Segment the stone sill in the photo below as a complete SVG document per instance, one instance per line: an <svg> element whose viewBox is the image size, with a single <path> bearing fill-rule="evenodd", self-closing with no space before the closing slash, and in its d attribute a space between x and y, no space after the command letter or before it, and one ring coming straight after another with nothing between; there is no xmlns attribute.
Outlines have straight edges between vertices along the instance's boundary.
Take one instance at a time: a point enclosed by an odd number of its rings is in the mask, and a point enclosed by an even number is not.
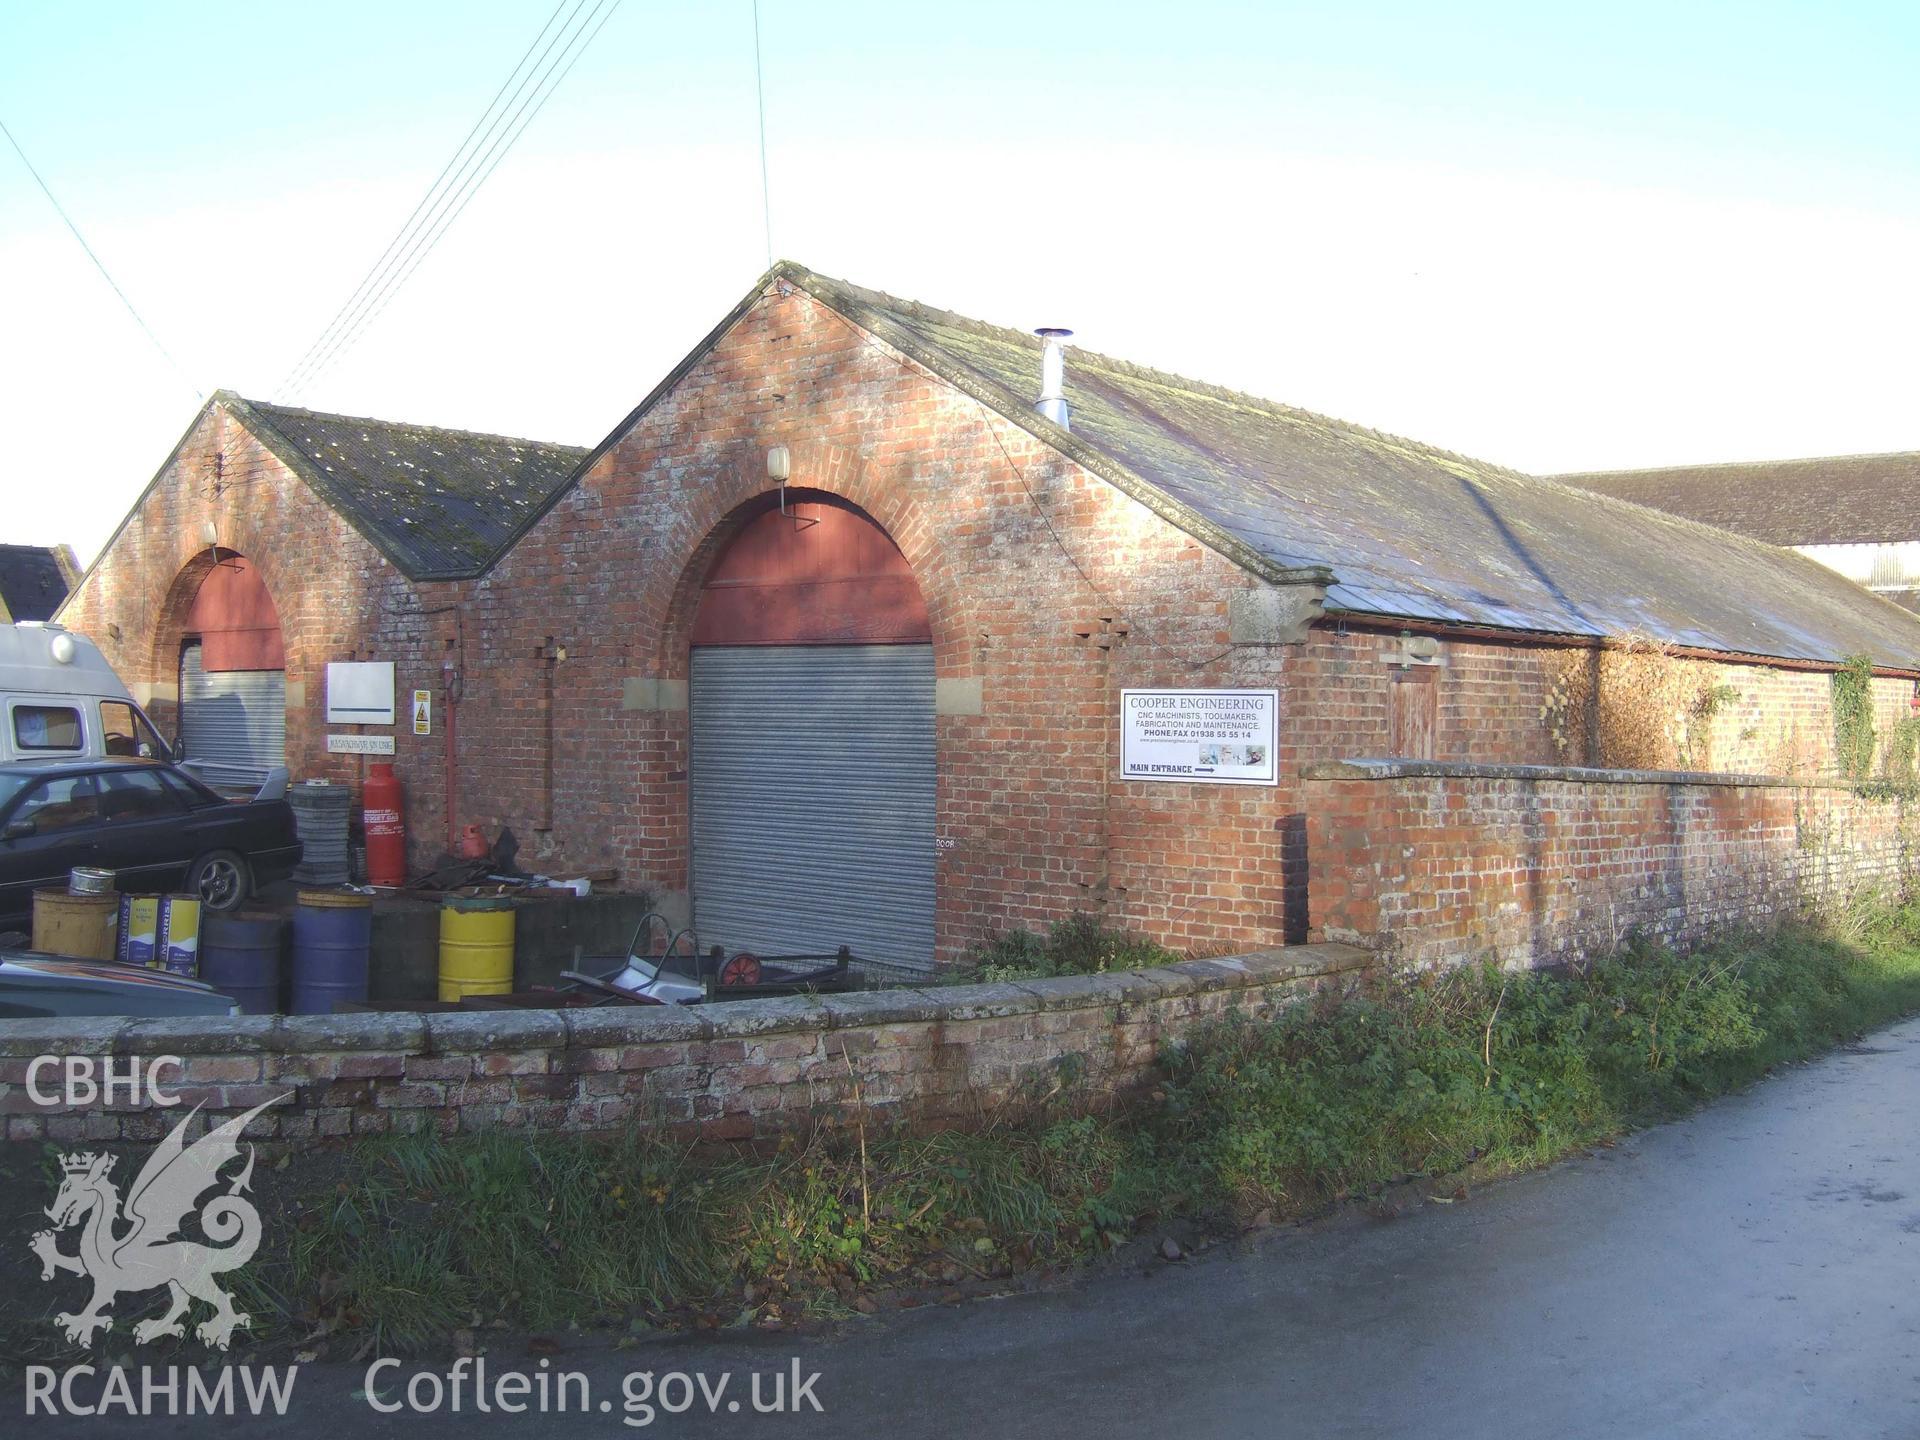
<svg viewBox="0 0 1920 1440"><path fill-rule="evenodd" d="M1196 993L1257 988L1361 969L1372 962L1371 954L1355 946L1324 943L1178 963L1156 969L1051 979L727 1002L696 1007L638 1007L427 1014L384 1012L319 1016L249 1016L142 1020L116 1017L0 1019L0 1057L32 1057L44 1054L124 1055L295 1054L370 1051L411 1055L515 1051L755 1038L776 1034L895 1024L939 1023L1122 1005Z"/></svg>
<svg viewBox="0 0 1920 1440"><path fill-rule="evenodd" d="M1300 768L1303 780L1341 780L1384 781L1410 779L1506 780L1545 783L1592 784L1637 784L1731 788L1766 788L1855 790L1861 783L1834 776L1798 778L1718 772L1664 771L1431 761L1384 758L1358 758L1341 761L1315 762Z"/></svg>

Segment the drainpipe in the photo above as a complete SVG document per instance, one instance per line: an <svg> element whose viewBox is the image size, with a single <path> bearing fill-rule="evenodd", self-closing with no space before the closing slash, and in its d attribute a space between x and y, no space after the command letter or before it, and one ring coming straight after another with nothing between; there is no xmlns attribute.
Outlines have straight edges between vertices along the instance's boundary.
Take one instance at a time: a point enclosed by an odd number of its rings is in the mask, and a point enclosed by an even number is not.
<svg viewBox="0 0 1920 1440"><path fill-rule="evenodd" d="M455 610L456 638L449 643L442 669L443 689L446 717L444 798L447 832L447 848L450 855L458 855L460 841L457 798L457 724L458 704L462 680L461 667L464 657L463 630L460 614Z"/></svg>
<svg viewBox="0 0 1920 1440"><path fill-rule="evenodd" d="M543 732L541 814L534 828L537 832L550 832L553 828L554 794L554 686L556 661L565 651L556 649L550 635L541 648L542 670L542 689L539 705Z"/></svg>

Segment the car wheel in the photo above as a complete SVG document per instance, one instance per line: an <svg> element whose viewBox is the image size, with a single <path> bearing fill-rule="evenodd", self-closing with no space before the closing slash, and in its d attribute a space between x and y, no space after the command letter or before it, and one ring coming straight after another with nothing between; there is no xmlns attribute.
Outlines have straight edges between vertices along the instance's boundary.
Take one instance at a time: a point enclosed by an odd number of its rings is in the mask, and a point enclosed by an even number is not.
<svg viewBox="0 0 1920 1440"><path fill-rule="evenodd" d="M205 909L217 912L228 912L238 908L247 898L251 888L248 866L243 857L231 851L216 851L197 859L189 869L185 889L198 897Z"/></svg>

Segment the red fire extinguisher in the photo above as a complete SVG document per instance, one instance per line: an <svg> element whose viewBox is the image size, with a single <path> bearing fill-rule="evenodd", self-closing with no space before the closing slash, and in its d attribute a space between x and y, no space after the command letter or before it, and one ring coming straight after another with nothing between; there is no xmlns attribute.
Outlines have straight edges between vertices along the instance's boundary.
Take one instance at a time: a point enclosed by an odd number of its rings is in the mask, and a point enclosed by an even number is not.
<svg viewBox="0 0 1920 1440"><path fill-rule="evenodd" d="M363 790L363 811L368 883L377 886L403 886L407 878L405 830L402 815L404 791L391 762L373 762Z"/></svg>

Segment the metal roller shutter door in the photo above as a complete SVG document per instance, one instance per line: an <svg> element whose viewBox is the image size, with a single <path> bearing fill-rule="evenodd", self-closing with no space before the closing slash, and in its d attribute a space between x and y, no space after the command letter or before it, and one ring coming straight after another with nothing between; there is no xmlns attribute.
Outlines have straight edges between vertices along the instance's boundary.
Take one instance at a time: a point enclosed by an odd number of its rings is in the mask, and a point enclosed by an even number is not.
<svg viewBox="0 0 1920 1440"><path fill-rule="evenodd" d="M285 764L286 701L284 671L241 671L208 673L203 669L201 645L192 642L183 648L180 675L181 747L186 758L206 762L201 773L215 784L258 784L268 769Z"/></svg>
<svg viewBox="0 0 1920 1440"><path fill-rule="evenodd" d="M934 944L935 801L934 670L930 645L703 647L693 650L691 681L692 872L695 919L701 944L768 953L828 953L845 943L859 959L916 970L931 967Z"/></svg>

